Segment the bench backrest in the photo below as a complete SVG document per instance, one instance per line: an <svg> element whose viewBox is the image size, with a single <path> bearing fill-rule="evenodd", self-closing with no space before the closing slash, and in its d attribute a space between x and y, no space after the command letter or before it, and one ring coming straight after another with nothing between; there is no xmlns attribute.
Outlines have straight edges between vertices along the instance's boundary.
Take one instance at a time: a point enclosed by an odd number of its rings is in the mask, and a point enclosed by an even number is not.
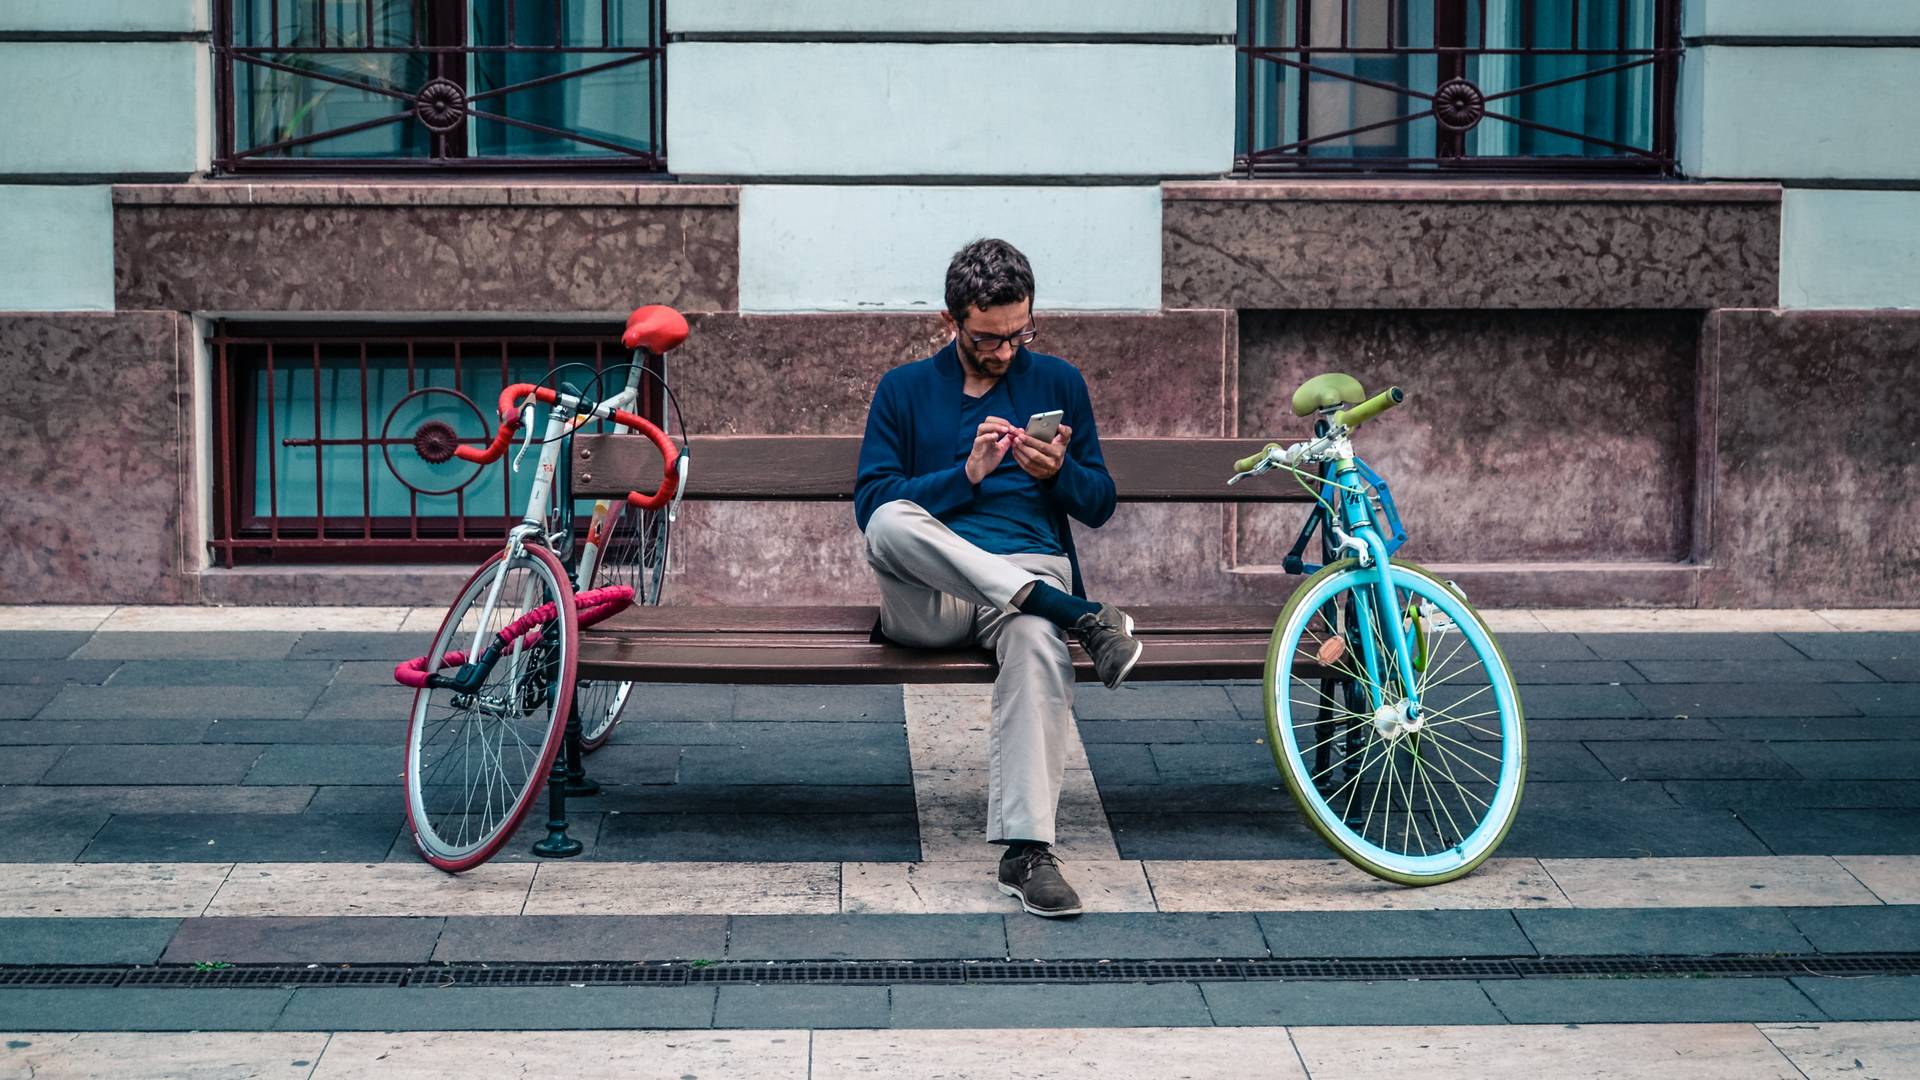
<svg viewBox="0 0 1920 1080"><path fill-rule="evenodd" d="M838 435L689 435L690 457L687 499L753 501L851 501L861 437ZM1302 488L1281 472L1228 487L1233 462L1262 445L1255 438L1179 437L1106 437L1100 443L1122 502L1309 502ZM619 496L631 489L654 491L661 477L661 457L648 439L624 435L577 435L571 464L575 495L583 497Z"/></svg>

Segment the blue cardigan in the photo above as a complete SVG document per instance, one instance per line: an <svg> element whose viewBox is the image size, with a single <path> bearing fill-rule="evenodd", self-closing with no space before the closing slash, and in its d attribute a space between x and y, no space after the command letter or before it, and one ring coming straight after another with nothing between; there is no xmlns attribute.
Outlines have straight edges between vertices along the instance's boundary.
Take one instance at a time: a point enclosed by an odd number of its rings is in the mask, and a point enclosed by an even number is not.
<svg viewBox="0 0 1920 1080"><path fill-rule="evenodd" d="M971 502L978 489L966 479L964 461L953 460L965 375L954 343L950 342L939 354L889 370L878 383L868 416L858 464L854 497L857 522L863 532L877 507L898 499L913 501L938 518ZM1086 596L1067 517L1096 528L1112 517L1117 491L1104 463L1089 395L1079 370L1060 358L1020 349L1001 380L1015 409L1009 421L1019 425L1031 413L1061 408L1072 431L1063 465L1053 480L1040 486L1051 495L1053 527L1073 567L1073 593Z"/></svg>

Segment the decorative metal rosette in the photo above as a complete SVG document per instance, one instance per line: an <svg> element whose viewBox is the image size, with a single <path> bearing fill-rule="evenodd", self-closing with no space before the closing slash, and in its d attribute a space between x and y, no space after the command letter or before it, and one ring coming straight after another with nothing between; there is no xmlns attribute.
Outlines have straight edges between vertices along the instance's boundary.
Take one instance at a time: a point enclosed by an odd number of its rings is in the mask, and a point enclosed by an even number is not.
<svg viewBox="0 0 1920 1080"><path fill-rule="evenodd" d="M447 496L461 489L478 477L483 467L454 456L460 445L484 446L494 434L480 408L467 396L447 388L427 387L408 393L389 412L381 430L380 449L387 468L408 489L421 496Z"/></svg>
<svg viewBox="0 0 1920 1080"><path fill-rule="evenodd" d="M464 89L457 83L445 78L436 78L423 85L416 95L414 109L417 117L426 128L437 133L446 133L458 127L465 120L467 99Z"/></svg>
<svg viewBox="0 0 1920 1080"><path fill-rule="evenodd" d="M1456 78L1441 84L1437 89L1433 100L1436 119L1440 126L1454 132L1465 132L1476 126L1486 115L1486 102L1484 93L1471 81Z"/></svg>

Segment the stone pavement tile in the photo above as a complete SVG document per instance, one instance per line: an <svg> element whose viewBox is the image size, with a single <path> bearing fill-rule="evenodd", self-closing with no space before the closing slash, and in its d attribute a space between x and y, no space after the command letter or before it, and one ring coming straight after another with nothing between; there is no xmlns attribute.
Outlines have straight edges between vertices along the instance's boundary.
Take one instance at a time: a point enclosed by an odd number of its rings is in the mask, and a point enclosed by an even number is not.
<svg viewBox="0 0 1920 1080"><path fill-rule="evenodd" d="M1213 743L1266 745L1267 731L1264 720L1240 720L1198 721L1196 726L1201 741ZM1180 741L1155 739L1149 741Z"/></svg>
<svg viewBox="0 0 1920 1080"><path fill-rule="evenodd" d="M1896 741L1858 742L1835 741L1814 743L1800 742L1773 744L1773 751L1808 779L1877 780L1920 780L1920 739Z"/></svg>
<svg viewBox="0 0 1920 1080"><path fill-rule="evenodd" d="M689 783L718 784L792 784L814 782L830 784L887 784L908 781L911 770L904 731L886 725L846 725L845 734L827 738L782 739L766 738L728 746L692 746L681 749L678 777ZM863 729L878 732L880 737L862 734Z"/></svg>
<svg viewBox="0 0 1920 1080"><path fill-rule="evenodd" d="M1765 978L1671 978L1667 979L1525 978L1483 981L1481 986L1507 1020L1516 1024L1557 1023L1694 1023L1822 1020L1828 1018L1795 987L1800 980Z"/></svg>
<svg viewBox="0 0 1920 1080"><path fill-rule="evenodd" d="M70 862L76 859L109 819L109 815L95 811L49 819L39 814L0 814L0 862Z"/></svg>
<svg viewBox="0 0 1920 1080"><path fill-rule="evenodd" d="M0 927L0 965L29 965L152 964L159 960L181 920L166 918L74 918L24 917L7 919Z"/></svg>
<svg viewBox="0 0 1920 1080"><path fill-rule="evenodd" d="M1268 859L1311 858L1327 854L1326 844L1308 827L1296 809L1277 813L1110 813L1114 839L1119 856L1128 859Z"/></svg>
<svg viewBox="0 0 1920 1080"><path fill-rule="evenodd" d="M1254 784L1273 781L1278 776L1273 757L1265 748L1246 744L1188 744L1155 744L1148 748L1161 782L1169 785L1210 784Z"/></svg>
<svg viewBox="0 0 1920 1080"><path fill-rule="evenodd" d="M404 822L398 815L251 814L118 814L106 823L80 857L85 862L140 862L331 861L356 862L385 858Z"/></svg>
<svg viewBox="0 0 1920 1080"><path fill-rule="evenodd" d="M448 918L431 956L440 963L481 962L576 962L720 959L726 951L727 917L717 915L683 915L457 916Z"/></svg>
<svg viewBox="0 0 1920 1080"><path fill-rule="evenodd" d="M70 1034L30 1034L8 1040L0 1049L0 1074L46 1078L123 1076L129 1062L139 1061L143 1076L207 1080L308 1080L328 1038L327 1034L206 1033L105 1032Z"/></svg>
<svg viewBox="0 0 1920 1080"><path fill-rule="evenodd" d="M1520 693L1523 712L1530 719L1617 719L1642 718L1650 715L1646 706L1625 686L1601 685L1536 685L1522 687Z"/></svg>
<svg viewBox="0 0 1920 1080"><path fill-rule="evenodd" d="M1914 632L1920 625L1920 616L1911 608L1870 608L1866 609L1820 609L1815 613L1830 625L1844 632Z"/></svg>
<svg viewBox="0 0 1920 1080"><path fill-rule="evenodd" d="M1778 660L1735 659L1725 660L1665 660L1637 659L1631 665L1653 683L1686 683L1707 684L1730 683L1771 684L1788 683L1838 683L1877 682L1878 678L1854 660Z"/></svg>
<svg viewBox="0 0 1920 1080"><path fill-rule="evenodd" d="M369 785L388 784L398 788L403 783L406 752L404 745L324 744L269 746L261 752L242 783L251 785Z"/></svg>
<svg viewBox="0 0 1920 1080"><path fill-rule="evenodd" d="M830 960L933 960L1002 959L1008 955L1003 917L986 914L941 914L919 915L874 914L832 915L735 915L730 920L726 956L729 961Z"/></svg>
<svg viewBox="0 0 1920 1080"><path fill-rule="evenodd" d="M231 870L229 865L158 864L77 865L69 864L0 864L0 909L12 917L105 918L186 917L201 915Z"/></svg>
<svg viewBox="0 0 1920 1080"><path fill-rule="evenodd" d="M331 683L337 685L395 685L394 672L399 661L382 660L344 661L305 661L309 663L332 663L336 672Z"/></svg>
<svg viewBox="0 0 1920 1080"><path fill-rule="evenodd" d="M1799 779L1790 764L1766 744L1740 741L1719 740L1706 742L1644 741L1595 742L1588 748L1617 778L1642 780L1719 779Z"/></svg>
<svg viewBox="0 0 1920 1080"><path fill-rule="evenodd" d="M179 631L197 632L212 629L303 632L310 631L368 631L397 629L409 610L403 607L347 606L254 606L128 605L117 607L101 625L102 630Z"/></svg>
<svg viewBox="0 0 1920 1080"><path fill-rule="evenodd" d="M298 719L305 714L322 689L318 686L245 687L224 686L165 688L69 685L61 688L53 700L34 717L38 719L123 719Z"/></svg>
<svg viewBox="0 0 1920 1080"><path fill-rule="evenodd" d="M1789 742L1802 741L1851 741L1906 740L1920 738L1920 717L1776 717L1772 718L1723 718L1710 721L1725 737Z"/></svg>
<svg viewBox="0 0 1920 1080"><path fill-rule="evenodd" d="M1812 949L1782 908L1644 908L1640 909L1578 909L1518 911L1514 913L1527 936L1542 956L1569 956L1752 955L1774 953L1805 953Z"/></svg>
<svg viewBox="0 0 1920 1080"><path fill-rule="evenodd" d="M1849 633L1791 633L1781 635L1783 639L1809 657L1817 659L1872 661L1877 660L1912 660L1920 657L1920 633L1877 631Z"/></svg>
<svg viewBox="0 0 1920 1080"><path fill-rule="evenodd" d="M1833 687L1833 692L1845 703L1856 708L1866 716L1920 717L1920 682L1840 685Z"/></svg>
<svg viewBox="0 0 1920 1080"><path fill-rule="evenodd" d="M1087 914L1067 920L1009 917L1006 925L1007 955L1016 960L1025 959L1238 959L1263 958L1268 954L1265 940L1254 914L1243 913L1165 913Z"/></svg>
<svg viewBox="0 0 1920 1080"><path fill-rule="evenodd" d="M628 725L643 725L656 722L696 723L729 721L734 718L736 693L743 689L730 685L686 684L646 684L638 688L622 714L622 730ZM770 694L791 688L763 688Z"/></svg>
<svg viewBox="0 0 1920 1080"><path fill-rule="evenodd" d="M920 848L916 818L910 814L790 814L710 813L684 814L618 813L604 818L596 852L602 858L641 861L721 860L736 861L898 861L919 858Z"/></svg>
<svg viewBox="0 0 1920 1080"><path fill-rule="evenodd" d="M1920 903L1879 907L1859 906L1838 908L1804 907L1785 909L1787 915L1818 952L1837 953L1920 952Z"/></svg>
<svg viewBox="0 0 1920 1080"><path fill-rule="evenodd" d="M890 990L884 986L804 986L748 984L719 986L713 1027L760 1029L786 1027L813 1029L877 1029L889 1026Z"/></svg>
<svg viewBox="0 0 1920 1080"><path fill-rule="evenodd" d="M924 1030L824 1031L812 1036L812 1080L927 1077L976 1078L1015 1075L1009 1061L1016 1056L1021 1080L1064 1080L1089 1077L1204 1077L1208 1080L1307 1080L1285 1028L1227 1029L1199 1026L1178 1028L1139 1027L1080 1030L1021 1030L1016 1033L973 1030L932 1031Z"/></svg>
<svg viewBox="0 0 1920 1080"><path fill-rule="evenodd" d="M747 744L762 741L815 738L822 741L845 735L845 721L753 721L715 720L692 722L621 722L614 737L621 746L683 746L706 745L723 746Z"/></svg>
<svg viewBox="0 0 1920 1080"><path fill-rule="evenodd" d="M93 635L93 628L99 624L94 621L84 629L0 630L0 654L17 661L65 659L88 642ZM0 608L0 619L20 609ZM36 624L40 610L26 614ZM105 619L104 611L97 619Z"/></svg>
<svg viewBox="0 0 1920 1080"><path fill-rule="evenodd" d="M489 862L516 863L538 863L552 861L533 852L533 846L549 837L547 802L544 792L529 810L515 831ZM590 811L593 805L589 800L569 800L567 810L568 836L583 845L582 853L572 858L592 859L598 857L598 839L606 815ZM410 829L402 828L386 858L387 862L416 862L422 859L416 840ZM398 789L393 789L396 796L400 794Z"/></svg>
<svg viewBox="0 0 1920 1080"><path fill-rule="evenodd" d="M310 813L347 814L406 813L404 790L392 785L325 786L309 789L314 792L311 801L300 810Z"/></svg>
<svg viewBox="0 0 1920 1080"><path fill-rule="evenodd" d="M1076 687L1074 698L1074 714L1082 720L1226 720L1239 718L1240 714L1223 686L1215 685L1166 686L1146 684L1111 690L1097 684L1083 684Z"/></svg>
<svg viewBox="0 0 1920 1080"><path fill-rule="evenodd" d="M121 662L112 660L81 661L39 660L11 658L0 662L0 685L49 685L67 683L98 685L104 682L121 667ZM3 651L5 646L0 646L0 655L16 658L19 654Z"/></svg>
<svg viewBox="0 0 1920 1080"><path fill-rule="evenodd" d="M606 747L586 759L589 775L610 785L590 801L593 809L611 812L756 812L782 814L885 813L911 813L915 812L914 787L906 783L886 785L768 785L675 783L640 785L617 775L620 770L601 770L597 762L618 747Z"/></svg>
<svg viewBox="0 0 1920 1080"><path fill-rule="evenodd" d="M59 988L0 989L0 1030L17 1032L32 1031L266 1031L286 1007L294 991L283 989L186 989L173 987L105 988Z"/></svg>
<svg viewBox="0 0 1920 1080"><path fill-rule="evenodd" d="M1188 1026L1208 1026L1212 1021L1198 987L1191 983L1138 983L1130 984L1000 985L895 985L892 990L892 1025L897 1028L1022 1028Z"/></svg>
<svg viewBox="0 0 1920 1080"><path fill-rule="evenodd" d="M1509 668L1516 682L1521 685L1561 685L1642 683L1648 680L1628 662L1616 660L1542 661L1526 661L1516 660L1509 656ZM1482 676L1476 680L1483 683L1487 680Z"/></svg>
<svg viewBox="0 0 1920 1080"><path fill-rule="evenodd" d="M563 986L496 988L301 987L272 1026L282 1031L390 1031L400 1026L411 1032L463 1030L521 1031L532 1025L551 1030L644 1028L651 1029L706 1028L712 1024L714 987L657 987Z"/></svg>
<svg viewBox="0 0 1920 1080"><path fill-rule="evenodd" d="M1640 807L1603 806L1559 808L1525 802L1500 850L1505 855L1566 858L1609 858L1759 855L1776 854L1728 809L1692 808L1656 803Z"/></svg>
<svg viewBox="0 0 1920 1080"><path fill-rule="evenodd" d="M1224 785L1143 785L1101 784L1099 790L1103 806L1110 813L1191 812L1206 813L1246 813L1263 814L1295 812L1296 804L1276 775L1263 782L1254 784Z"/></svg>
<svg viewBox="0 0 1920 1080"><path fill-rule="evenodd" d="M991 720L990 686L970 685L923 685L906 687L904 696L905 726L912 767L918 771L988 770ZM1066 741L1065 769L1088 768L1083 745L1076 732Z"/></svg>
<svg viewBox="0 0 1920 1080"><path fill-rule="evenodd" d="M604 745L587 759L589 775L606 785L674 785L679 770L681 751L676 747L616 744ZM719 783L746 786L748 782L728 780Z"/></svg>
<svg viewBox="0 0 1920 1080"><path fill-rule="evenodd" d="M1411 889L1378 879L1340 860L1222 861L1157 861L1144 864L1159 908L1164 911L1262 911L1565 907L1569 902L1535 859L1493 859L1466 877L1440 885Z"/></svg>
<svg viewBox="0 0 1920 1080"><path fill-rule="evenodd" d="M1770 856L1760 857L1641 859L1543 859L1541 865L1575 908L1831 906L1882 902L1832 858L1813 856Z"/></svg>
<svg viewBox="0 0 1920 1080"><path fill-rule="evenodd" d="M1580 742L1530 741L1527 747L1527 770L1526 777L1528 784L1538 781L1612 781L1616 779L1595 755L1592 749Z"/></svg>
<svg viewBox="0 0 1920 1080"><path fill-rule="evenodd" d="M1371 982L1251 980L1200 984L1216 1026L1400 1025L1492 1025L1506 1022L1474 981L1462 980Z"/></svg>
<svg viewBox="0 0 1920 1080"><path fill-rule="evenodd" d="M134 745L199 743L214 722L206 720L18 720L0 722L0 746L129 744Z"/></svg>
<svg viewBox="0 0 1920 1080"><path fill-rule="evenodd" d="M432 955L443 921L437 917L353 917L341 915L300 917L208 917L183 920L160 961L169 964L220 962L239 964L326 964L425 963Z"/></svg>
<svg viewBox="0 0 1920 1080"><path fill-rule="evenodd" d="M1723 781L1668 781L1661 785L1681 805L1738 807L1755 806L1792 807L1920 807L1920 781L1865 781L1805 780L1799 781L1727 780Z"/></svg>
<svg viewBox="0 0 1920 1080"><path fill-rule="evenodd" d="M0 783L11 785L33 784L53 766L66 750L66 746L30 746L11 748L0 754Z"/></svg>
<svg viewBox="0 0 1920 1080"><path fill-rule="evenodd" d="M523 909L535 867L491 862L459 874L448 874L423 863L243 863L236 865L208 906L206 915L228 917L253 916L392 916L515 915Z"/></svg>
<svg viewBox="0 0 1920 1080"><path fill-rule="evenodd" d="M372 684L336 683L328 686L305 715L305 719L318 721L335 720L383 720L403 734L410 719L415 693L413 689L395 684Z"/></svg>
<svg viewBox="0 0 1920 1080"><path fill-rule="evenodd" d="M310 745L315 744L387 744L395 755L403 757L407 730L405 722L389 718L381 720L237 720L215 721L207 728L203 741L210 743Z"/></svg>
<svg viewBox="0 0 1920 1080"><path fill-rule="evenodd" d="M1899 855L1883 856L1842 856L1835 860L1885 904L1920 904L1920 858Z"/></svg>
<svg viewBox="0 0 1920 1080"><path fill-rule="evenodd" d="M1172 743L1204 741L1199 724L1191 720L1089 720L1082 718L1077 727L1084 743ZM1236 726L1245 722L1232 721Z"/></svg>
<svg viewBox="0 0 1920 1080"><path fill-rule="evenodd" d="M905 719L900 688L896 686L856 686L740 686L733 699L733 719L750 721L775 721L798 720L840 721L859 720L900 725Z"/></svg>
<svg viewBox="0 0 1920 1080"><path fill-rule="evenodd" d="M1162 782L1148 747L1142 744L1104 743L1086 746L1087 761L1098 783L1103 787L1110 785L1153 785Z"/></svg>
<svg viewBox="0 0 1920 1080"><path fill-rule="evenodd" d="M299 635L293 633L223 630L190 632L98 632L70 655L73 660L279 660L286 659Z"/></svg>
<svg viewBox="0 0 1920 1080"><path fill-rule="evenodd" d="M1650 781L1617 781L1609 779L1597 781L1565 781L1527 782L1522 795L1522 813L1528 813L1539 810L1558 810L1604 808L1653 811L1679 805L1666 793L1664 785Z"/></svg>
<svg viewBox="0 0 1920 1080"><path fill-rule="evenodd" d="M608 1031L359 1034L342 1032L331 1036L312 1080L343 1080L377 1076L394 1080L430 1080L450 1076L535 1076L553 1072L555 1061L566 1061L569 1080L671 1080L692 1075L703 1080L808 1080L810 1033L790 1030L713 1032L622 1030Z"/></svg>
<svg viewBox="0 0 1920 1080"><path fill-rule="evenodd" d="M42 784L70 784L101 785L115 782L141 785L238 783L262 752L260 748L251 746L177 745L134 746L101 745L72 748L39 779Z"/></svg>
<svg viewBox="0 0 1920 1080"><path fill-rule="evenodd" d="M1500 632L1496 630L1500 647L1509 664L1528 662L1545 662L1592 661L1599 658L1576 634L1544 632Z"/></svg>
<svg viewBox="0 0 1920 1080"><path fill-rule="evenodd" d="M1692 661L1721 660L1750 661L1801 661L1805 656L1776 633L1657 632L1653 633L1580 633L1579 640L1601 658L1625 660Z"/></svg>
<svg viewBox="0 0 1920 1080"><path fill-rule="evenodd" d="M1844 690L1861 688L1844 685L1806 684L1653 684L1626 688L1654 715L1698 717L1849 716L1861 715L1862 709L1841 697ZM1879 689L1887 684L1873 684L1865 689Z"/></svg>
<svg viewBox="0 0 1920 1080"><path fill-rule="evenodd" d="M1292 1039L1314 1080L1360 1080L1388 1076L1407 1076L1430 1080L1485 1080L1489 1078L1553 1076L1554 1080L1617 1080L1684 1076L1689 1080L1805 1080L1750 1023L1714 1024L1579 1025L1575 1024L1511 1025L1496 1027L1408 1027L1387 1033L1378 1028L1311 1027L1292 1030Z"/></svg>
<svg viewBox="0 0 1920 1080"><path fill-rule="evenodd" d="M1920 659L1865 661L1864 666L1881 679L1890 683L1909 683L1920 682Z"/></svg>
<svg viewBox="0 0 1920 1080"><path fill-rule="evenodd" d="M1920 976L1893 976L1889 977L1799 977L1792 980L1793 984L1815 1002L1828 1019L1845 1021L1890 1020L1907 1021L1920 1020Z"/></svg>
<svg viewBox="0 0 1920 1080"><path fill-rule="evenodd" d="M309 806L316 790L308 786L243 788L229 785L132 785L128 786L0 786L0 813L38 813L55 815L95 812L114 813L297 813ZM390 798L386 810L397 804Z"/></svg>
<svg viewBox="0 0 1920 1080"><path fill-rule="evenodd" d="M0 720L21 720L34 718L64 689L64 686L38 686L12 687L0 700Z"/></svg>
<svg viewBox="0 0 1920 1080"><path fill-rule="evenodd" d="M1533 956L1535 949L1514 918L1516 913L1502 910L1406 910L1398 911L1309 911L1259 912L1257 917L1272 955L1278 959Z"/></svg>
<svg viewBox="0 0 1920 1080"><path fill-rule="evenodd" d="M1000 893L997 887L997 865L991 854L979 862L940 862L848 863L843 867L842 908L848 914L1004 913L1026 919L1017 900ZM1064 866L1066 876L1080 896L1086 913L1155 911L1154 899L1140 863L1128 861L1075 861Z"/></svg>
<svg viewBox="0 0 1920 1080"><path fill-rule="evenodd" d="M1738 811L1742 819L1775 854L1792 855L1824 854L1829 855L1920 855L1920 807L1859 809L1749 807Z"/></svg>
<svg viewBox="0 0 1920 1080"><path fill-rule="evenodd" d="M313 630L299 635L297 642L290 647L287 658L294 660L385 661L396 664L407 659L427 653L432 645L432 633Z"/></svg>
<svg viewBox="0 0 1920 1080"><path fill-rule="evenodd" d="M132 660L121 663L110 684L117 687L134 686L164 688L223 686L255 687L308 686L324 687L332 680L338 665L332 661L231 660L196 658L192 660Z"/></svg>
<svg viewBox="0 0 1920 1080"><path fill-rule="evenodd" d="M839 912L840 868L836 863L679 862L608 864L581 863L540 865L523 912L529 915L600 915L707 914L831 914Z"/></svg>
<svg viewBox="0 0 1920 1080"><path fill-rule="evenodd" d="M1002 849L987 843L987 802L988 774L984 769L953 772L914 772L920 847L917 858L926 861L977 861L984 858L997 858ZM1108 817L1090 770L1069 768L1064 771L1055 824L1054 850L1065 861L1119 859Z"/></svg>
<svg viewBox="0 0 1920 1080"><path fill-rule="evenodd" d="M1887 1080L1920 1080L1920 1022L1838 1022L1821 1024L1761 1025L1757 1027L1799 1071L1806 1080L1847 1080L1864 1076Z"/></svg>

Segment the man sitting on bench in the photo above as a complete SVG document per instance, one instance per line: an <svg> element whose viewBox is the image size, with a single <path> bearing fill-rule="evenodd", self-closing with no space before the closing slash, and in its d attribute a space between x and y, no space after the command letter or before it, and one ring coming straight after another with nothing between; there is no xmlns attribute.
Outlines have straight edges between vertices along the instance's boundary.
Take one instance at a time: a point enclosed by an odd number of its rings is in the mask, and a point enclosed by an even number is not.
<svg viewBox="0 0 1920 1080"><path fill-rule="evenodd" d="M958 251L947 270L943 321L954 338L934 356L887 371L875 390L861 447L855 491L856 513L881 590L880 632L894 643L944 649L970 642L995 651L999 667L991 702L988 840L1008 847L997 872L1000 888L1037 916L1075 916L1082 908L1050 849L1072 727L1073 672L1064 634L1075 635L1107 688L1119 688L1141 654L1131 618L1111 605L1086 599L1067 517L1096 528L1113 514L1117 491L1103 461L1089 395L1078 369L1058 357L1031 352L1034 281L1028 260L1006 241L983 238ZM1063 410L1056 434L1045 442L1026 433L1027 416Z"/></svg>

